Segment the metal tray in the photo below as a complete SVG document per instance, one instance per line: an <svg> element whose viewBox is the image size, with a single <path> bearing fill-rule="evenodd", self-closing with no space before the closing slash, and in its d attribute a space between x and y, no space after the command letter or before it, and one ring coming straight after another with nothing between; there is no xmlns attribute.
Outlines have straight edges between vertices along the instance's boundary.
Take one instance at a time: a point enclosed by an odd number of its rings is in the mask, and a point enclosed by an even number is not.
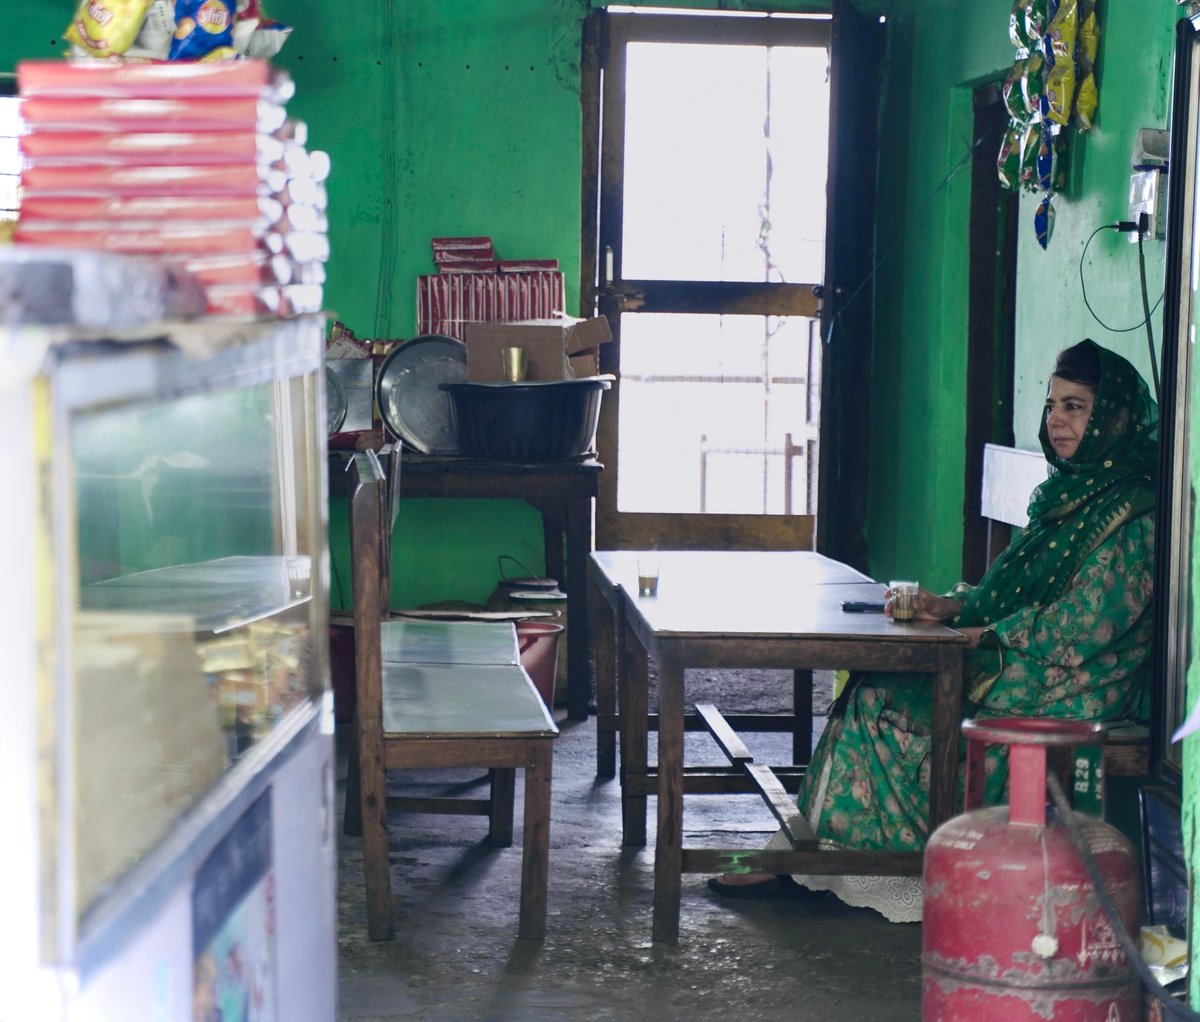
<svg viewBox="0 0 1200 1022"><path fill-rule="evenodd" d="M467 380L467 359L465 343L444 335L429 334L416 337L400 345L389 354L380 368L376 389L376 396L381 417L388 430L409 446L422 453L434 455L459 454L460 448L449 397L440 387L443 383L461 383Z"/></svg>
<svg viewBox="0 0 1200 1022"><path fill-rule="evenodd" d="M347 395L340 378L334 370L327 364L325 368L327 423L327 434L331 435L337 433L341 428L345 420L347 411Z"/></svg>

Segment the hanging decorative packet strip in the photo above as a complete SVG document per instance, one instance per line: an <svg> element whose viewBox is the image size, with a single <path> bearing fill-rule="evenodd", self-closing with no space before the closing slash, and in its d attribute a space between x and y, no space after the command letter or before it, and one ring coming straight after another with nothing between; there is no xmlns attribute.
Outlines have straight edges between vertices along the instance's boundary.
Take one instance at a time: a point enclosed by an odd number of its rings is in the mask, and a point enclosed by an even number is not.
<svg viewBox="0 0 1200 1022"><path fill-rule="evenodd" d="M1012 0L1009 19L1009 37L1015 51L1013 66L1001 90L1009 121L997 156L997 173L1002 186L1014 191L1024 189L1042 195L1035 213L1036 238L1045 249L1053 232L1054 213L1053 198L1065 187L1069 136L1064 130L1073 124L1081 134L1093 126L1098 99L1094 68L1100 32L1095 0Z"/></svg>

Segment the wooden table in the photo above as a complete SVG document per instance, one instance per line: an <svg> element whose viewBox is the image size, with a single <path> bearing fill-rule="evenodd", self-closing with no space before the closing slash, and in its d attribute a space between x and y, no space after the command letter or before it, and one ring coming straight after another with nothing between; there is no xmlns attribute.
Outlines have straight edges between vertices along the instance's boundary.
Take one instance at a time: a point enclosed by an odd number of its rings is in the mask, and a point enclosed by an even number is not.
<svg viewBox="0 0 1200 1022"><path fill-rule="evenodd" d="M527 463L426 456L404 450L400 498L524 499L539 511L543 520L546 574L560 580L567 595L567 711L569 719L587 719L590 688L587 624L589 617L588 555L592 548L594 503L602 464L593 458Z"/></svg>
<svg viewBox="0 0 1200 1022"><path fill-rule="evenodd" d="M684 670L698 667L880 670L929 673L934 687L934 726L931 759L930 830L955 813L962 668L966 637L947 627L931 624L896 625L882 615L843 613L840 601L881 599L883 588L847 566L809 552L658 552L661 565L657 596L641 597L637 592L637 551L606 551L591 554L592 579L603 600L595 601L598 709L610 675L619 710L624 845L646 844L646 796L657 794L653 939L670 942L678 939L681 873L719 873L732 869L759 873L920 874L922 854L816 849L815 842L785 851L683 848L684 794L755 790L726 779L684 772ZM658 769L648 766L648 669L651 659L658 671Z"/></svg>
<svg viewBox="0 0 1200 1022"><path fill-rule="evenodd" d="M656 554L662 575L673 589L716 590L731 594L740 592L751 578L760 597L787 603L797 584L870 583L869 577L849 566L810 551L763 552L695 551L667 551ZM596 555L599 564L613 566L613 571L595 586L602 599L592 601L591 633L596 637L597 777L610 778L615 775L617 721L615 684L617 647L625 629L615 626L624 620L624 589L636 595L636 552L606 552ZM791 731L794 763L807 763L811 752L812 726L812 670L793 669L793 711L788 714L731 714L727 719L737 729L761 732ZM698 730L699 724L689 716L688 724ZM612 580L621 575L625 584Z"/></svg>

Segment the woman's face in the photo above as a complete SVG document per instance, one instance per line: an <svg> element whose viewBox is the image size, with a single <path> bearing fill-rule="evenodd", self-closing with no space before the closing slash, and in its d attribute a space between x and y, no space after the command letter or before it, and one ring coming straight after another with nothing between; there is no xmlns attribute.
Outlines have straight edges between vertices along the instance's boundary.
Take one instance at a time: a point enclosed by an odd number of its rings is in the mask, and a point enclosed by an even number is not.
<svg viewBox="0 0 1200 1022"><path fill-rule="evenodd" d="M1045 406L1045 413L1048 438L1056 454L1065 461L1074 456L1083 437L1092 412L1095 400L1095 390L1084 385L1052 376Z"/></svg>

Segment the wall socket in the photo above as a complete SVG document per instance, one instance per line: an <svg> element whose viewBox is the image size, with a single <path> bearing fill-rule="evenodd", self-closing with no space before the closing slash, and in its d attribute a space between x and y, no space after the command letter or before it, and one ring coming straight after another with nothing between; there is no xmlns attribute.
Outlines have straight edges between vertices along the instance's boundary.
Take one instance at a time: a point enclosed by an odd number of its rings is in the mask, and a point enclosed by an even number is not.
<svg viewBox="0 0 1200 1022"><path fill-rule="evenodd" d="M1144 170L1134 172L1130 178L1129 203L1129 219L1137 224L1140 214L1146 213L1148 220L1148 228L1143 237L1148 238L1161 239L1165 238L1165 222L1159 215L1159 206L1163 172L1159 170ZM1139 239L1137 232L1131 232L1128 236L1131 242L1136 243Z"/></svg>

